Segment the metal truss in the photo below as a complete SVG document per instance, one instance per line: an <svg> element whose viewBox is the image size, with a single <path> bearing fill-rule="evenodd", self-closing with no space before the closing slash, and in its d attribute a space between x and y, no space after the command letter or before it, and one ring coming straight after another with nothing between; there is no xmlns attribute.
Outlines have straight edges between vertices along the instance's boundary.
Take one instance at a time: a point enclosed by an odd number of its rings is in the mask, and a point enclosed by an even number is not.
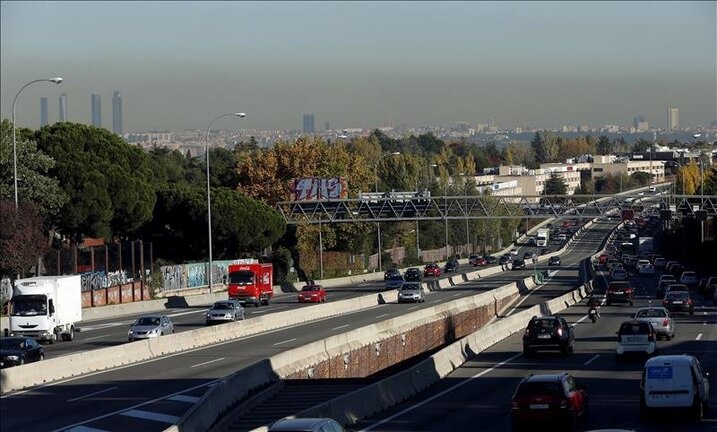
<svg viewBox="0 0 717 432"><path fill-rule="evenodd" d="M426 220L505 219L525 218L542 219L554 217L568 217L582 219L611 214L626 209L657 207L661 210L671 210L670 217L701 217L717 215L717 196L674 195L662 194L655 195L622 194L618 195L563 195L541 196L535 195L513 196L453 196L435 197L354 199L280 202L275 206L288 224L319 223L343 223Z"/></svg>

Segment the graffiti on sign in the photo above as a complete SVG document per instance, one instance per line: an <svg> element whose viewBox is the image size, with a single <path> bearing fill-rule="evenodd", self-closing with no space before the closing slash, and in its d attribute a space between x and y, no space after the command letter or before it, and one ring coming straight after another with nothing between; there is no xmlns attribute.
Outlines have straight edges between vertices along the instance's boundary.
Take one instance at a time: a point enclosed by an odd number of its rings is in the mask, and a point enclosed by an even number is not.
<svg viewBox="0 0 717 432"><path fill-rule="evenodd" d="M324 178L315 178L303 178L295 179L292 188L292 201L338 199L344 199L348 197L348 191L347 182L344 177Z"/></svg>

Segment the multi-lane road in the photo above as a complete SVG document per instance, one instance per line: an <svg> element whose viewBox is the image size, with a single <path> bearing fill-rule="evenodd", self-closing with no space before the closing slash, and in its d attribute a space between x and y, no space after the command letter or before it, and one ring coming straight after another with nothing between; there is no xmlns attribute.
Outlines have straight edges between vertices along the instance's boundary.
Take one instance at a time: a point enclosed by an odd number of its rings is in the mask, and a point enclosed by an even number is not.
<svg viewBox="0 0 717 432"><path fill-rule="evenodd" d="M369 431L443 431L460 430L483 431L510 431L511 396L521 379L529 374L568 372L587 385L590 403L588 419L580 426L580 430L608 429L624 429L638 431L698 431L717 430L716 382L712 379L712 411L702 422L696 423L683 416L669 414L651 422L639 421L639 385L644 359L617 363L614 355L616 343L615 333L623 321L630 318L639 307L659 304L659 300L655 300L655 277L632 276L637 298L634 306L604 306L601 311L602 319L594 323L587 319L585 301L560 313L574 324L576 337L575 353L568 357L547 353L528 358L522 355L522 333L515 334L473 358L427 391L395 407L356 425L356 430ZM676 315L676 337L670 341L660 340L658 344L661 354L691 353L697 356L706 370L717 376L717 308L698 297L695 316ZM597 293L604 288L605 279L598 277Z"/></svg>
<svg viewBox="0 0 717 432"><path fill-rule="evenodd" d="M524 270L502 272L493 276L428 294L426 303L411 305L380 305L354 313L333 317L226 342L210 347L175 354L132 365L116 368L5 396L0 403L1 430L46 431L72 429L76 431L125 431L129 430L160 431L176 420L216 381L237 370L286 350L380 321L397 317L406 312L486 291L526 277L532 273L532 267ZM598 223L573 242L564 256L564 267L576 267L578 262L596 250L600 242L614 224ZM549 297L577 285L576 273L571 277L566 269L553 276L553 282L535 293Z"/></svg>

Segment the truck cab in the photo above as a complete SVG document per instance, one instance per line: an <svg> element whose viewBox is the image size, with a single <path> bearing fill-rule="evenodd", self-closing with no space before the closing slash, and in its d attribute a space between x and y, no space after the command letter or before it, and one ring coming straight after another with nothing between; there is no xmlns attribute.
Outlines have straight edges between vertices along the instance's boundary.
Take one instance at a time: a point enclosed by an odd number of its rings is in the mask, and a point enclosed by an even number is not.
<svg viewBox="0 0 717 432"><path fill-rule="evenodd" d="M268 305L273 294L273 268L271 263L260 263L254 259L243 259L235 261L228 266L228 274L227 278L228 292L229 299L237 300L243 304L252 304L257 307L262 304Z"/></svg>

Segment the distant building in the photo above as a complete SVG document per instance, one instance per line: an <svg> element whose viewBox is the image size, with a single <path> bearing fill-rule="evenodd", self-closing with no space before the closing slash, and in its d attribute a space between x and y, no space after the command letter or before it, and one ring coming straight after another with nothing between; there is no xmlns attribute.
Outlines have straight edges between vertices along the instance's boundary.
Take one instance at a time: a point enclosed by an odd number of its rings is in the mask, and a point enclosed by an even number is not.
<svg viewBox="0 0 717 432"><path fill-rule="evenodd" d="M311 134L315 133L314 119L314 115L312 114L304 114L303 117L303 133L306 134Z"/></svg>
<svg viewBox="0 0 717 432"><path fill-rule="evenodd" d="M40 127L42 127L48 125L48 102L47 97L41 97L40 100Z"/></svg>
<svg viewBox="0 0 717 432"><path fill-rule="evenodd" d="M101 114L101 96L97 94L91 94L91 105L92 121L92 125L96 127L102 127Z"/></svg>
<svg viewBox="0 0 717 432"><path fill-rule="evenodd" d="M326 131L330 130L330 124L327 120L325 123L325 130L328 130Z"/></svg>
<svg viewBox="0 0 717 432"><path fill-rule="evenodd" d="M112 103L113 107L113 131L115 134L122 135L124 132L123 126L122 105L122 100L120 92L115 91L113 97Z"/></svg>
<svg viewBox="0 0 717 432"><path fill-rule="evenodd" d="M668 130L673 130L678 128L679 126L679 108L669 108L667 112L667 126Z"/></svg>
<svg viewBox="0 0 717 432"><path fill-rule="evenodd" d="M652 183L660 183L664 182L665 178L664 168L665 162L658 160L641 160L637 159L631 160L619 160L610 154L606 156L596 156L592 166L592 174L593 178L599 177L608 174L616 175L620 174L631 175L636 172L644 172L652 175Z"/></svg>
<svg viewBox="0 0 717 432"><path fill-rule="evenodd" d="M67 95L64 93L60 95L59 100L59 120L60 122L64 122L68 121Z"/></svg>

